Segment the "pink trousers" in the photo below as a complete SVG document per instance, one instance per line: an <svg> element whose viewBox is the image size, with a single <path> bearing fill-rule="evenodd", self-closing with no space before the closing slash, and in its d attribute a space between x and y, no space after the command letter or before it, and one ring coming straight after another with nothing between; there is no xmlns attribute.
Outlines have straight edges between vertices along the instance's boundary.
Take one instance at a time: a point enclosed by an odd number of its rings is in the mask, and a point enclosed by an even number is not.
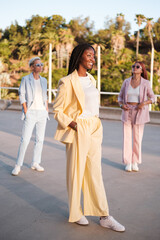
<svg viewBox="0 0 160 240"><path fill-rule="evenodd" d="M126 164L135 163L139 164L142 162L141 155L141 146L143 135L144 128L144 124L138 125L139 124L135 124L136 115L137 113L136 106L130 105L131 109L129 111L128 116L128 120L127 122L123 122L123 163Z"/></svg>

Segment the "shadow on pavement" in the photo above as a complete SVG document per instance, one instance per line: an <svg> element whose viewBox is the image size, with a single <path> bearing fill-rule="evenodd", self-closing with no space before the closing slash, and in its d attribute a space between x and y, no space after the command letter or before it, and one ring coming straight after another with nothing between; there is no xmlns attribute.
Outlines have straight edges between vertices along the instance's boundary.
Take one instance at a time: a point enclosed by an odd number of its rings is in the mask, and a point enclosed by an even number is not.
<svg viewBox="0 0 160 240"><path fill-rule="evenodd" d="M124 171L124 165L116 162L114 162L108 159L104 158L102 158L102 163L103 163L110 166L114 168L120 169Z"/></svg>

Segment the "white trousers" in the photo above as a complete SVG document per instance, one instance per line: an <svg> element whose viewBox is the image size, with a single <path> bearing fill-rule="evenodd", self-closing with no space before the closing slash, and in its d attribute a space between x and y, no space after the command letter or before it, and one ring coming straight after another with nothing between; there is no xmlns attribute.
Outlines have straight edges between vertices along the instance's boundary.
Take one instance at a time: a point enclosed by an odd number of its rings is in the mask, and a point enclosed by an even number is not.
<svg viewBox="0 0 160 240"><path fill-rule="evenodd" d="M108 204L107 202L106 195L103 183L101 167L101 154L102 132L102 127L100 119L96 117L91 117L93 118L78 119L77 123L78 129L76 133L72 143L66 143L67 167L67 186L69 201L69 222L74 222L79 220L83 215L102 216L108 216L109 214ZM81 207L81 189L83 192L83 200L84 214Z"/></svg>
<svg viewBox="0 0 160 240"><path fill-rule="evenodd" d="M139 164L142 162L141 153L141 147L143 135L144 128L144 124L138 125L140 124L135 124L135 120L137 112L137 111L133 105L132 107L129 111L128 117L128 121L123 123L123 163L126 164L136 163ZM132 141L133 138L133 143Z"/></svg>
<svg viewBox="0 0 160 240"><path fill-rule="evenodd" d="M41 161L41 156L43 145L44 138L46 125L46 122L48 114L46 110L32 110L28 109L25 117L23 126L22 131L21 142L19 147L17 159L17 163L15 163L19 166L22 166L23 164L25 153L31 137L34 127L36 128L36 135L35 139L34 152L32 162L37 163L39 164Z"/></svg>

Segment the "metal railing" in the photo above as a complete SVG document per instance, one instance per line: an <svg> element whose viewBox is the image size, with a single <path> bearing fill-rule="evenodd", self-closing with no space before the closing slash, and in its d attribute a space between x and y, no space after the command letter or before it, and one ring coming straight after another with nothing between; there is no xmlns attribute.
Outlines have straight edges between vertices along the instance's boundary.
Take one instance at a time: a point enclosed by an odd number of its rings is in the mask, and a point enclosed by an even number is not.
<svg viewBox="0 0 160 240"><path fill-rule="evenodd" d="M12 90L17 90L18 92L19 88L17 87L0 87L0 101L1 99L1 89ZM57 91L57 89L51 89L51 91L55 98ZM49 89L46 90L49 92Z"/></svg>
<svg viewBox="0 0 160 240"><path fill-rule="evenodd" d="M100 95L119 95L119 92L100 92ZM155 102L157 102L157 98L160 98L160 95L156 95L155 93Z"/></svg>
<svg viewBox="0 0 160 240"><path fill-rule="evenodd" d="M12 90L17 90L18 92L19 88L17 87L0 87L0 101L1 99L1 89ZM101 95L119 95L119 92L105 92L101 91L100 94ZM57 89L51 89L51 92L54 96L55 98L57 91ZM156 103L157 102L157 98L160 98L160 95L155 95L156 99ZM49 89L46 90L49 92Z"/></svg>

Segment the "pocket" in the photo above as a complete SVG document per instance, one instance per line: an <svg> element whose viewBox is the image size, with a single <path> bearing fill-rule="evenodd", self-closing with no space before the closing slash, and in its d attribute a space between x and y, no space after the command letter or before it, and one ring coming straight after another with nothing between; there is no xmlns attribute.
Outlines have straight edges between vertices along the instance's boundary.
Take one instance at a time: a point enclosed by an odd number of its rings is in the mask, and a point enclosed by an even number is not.
<svg viewBox="0 0 160 240"><path fill-rule="evenodd" d="M91 134L93 138L99 139L100 143L102 143L103 137L103 126L100 119L97 119L97 123L95 124L95 128L93 132Z"/></svg>
<svg viewBox="0 0 160 240"><path fill-rule="evenodd" d="M78 122L76 127L77 131L75 132L78 132L79 126Z"/></svg>
<svg viewBox="0 0 160 240"><path fill-rule="evenodd" d="M25 119L26 119L28 115L30 110L28 108L27 111L25 115Z"/></svg>
<svg viewBox="0 0 160 240"><path fill-rule="evenodd" d="M26 119L27 115L28 109L26 113L24 113L24 121Z"/></svg>

